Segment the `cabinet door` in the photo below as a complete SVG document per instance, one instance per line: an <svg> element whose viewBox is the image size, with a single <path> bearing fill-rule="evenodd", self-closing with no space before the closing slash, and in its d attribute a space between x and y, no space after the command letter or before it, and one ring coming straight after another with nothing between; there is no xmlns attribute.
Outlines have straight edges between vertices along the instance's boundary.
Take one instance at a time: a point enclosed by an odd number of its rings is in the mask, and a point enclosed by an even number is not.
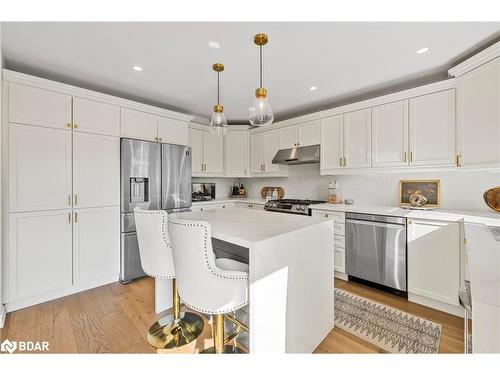
<svg viewBox="0 0 500 375"><path fill-rule="evenodd" d="M73 138L73 203L74 207L92 207L120 205L120 142L119 138L92 134L74 133Z"/></svg>
<svg viewBox="0 0 500 375"><path fill-rule="evenodd" d="M71 249L72 233L71 210L61 210L59 211L49 211L9 214L9 237L8 260L9 300L13 301L49 292L72 285L72 253Z"/></svg>
<svg viewBox="0 0 500 375"><path fill-rule="evenodd" d="M71 125L71 96L33 87L9 83L9 122L49 127L61 129L69 129Z"/></svg>
<svg viewBox="0 0 500 375"><path fill-rule="evenodd" d="M307 146L320 144L320 130L319 121L311 121L300 125L298 125L297 136L297 142L299 146Z"/></svg>
<svg viewBox="0 0 500 375"><path fill-rule="evenodd" d="M367 168L371 166L371 109L365 109L344 114L344 167L349 168Z"/></svg>
<svg viewBox="0 0 500 375"><path fill-rule="evenodd" d="M160 142L172 144L185 145L189 145L188 123L184 121L162 117L158 117L158 137Z"/></svg>
<svg viewBox="0 0 500 375"><path fill-rule="evenodd" d="M321 137L320 150L321 154L320 163L320 169L322 170L337 169L342 167L343 149L343 116L341 115L326 118L321 120Z"/></svg>
<svg viewBox="0 0 500 375"><path fill-rule="evenodd" d="M462 165L478 165L500 162L500 57L499 57L469 72L458 78L457 97L457 114L458 144L459 148L458 153L462 155Z"/></svg>
<svg viewBox="0 0 500 375"><path fill-rule="evenodd" d="M407 229L408 233L408 292L453 305L458 305L457 291L460 285L460 240L459 223L451 223L422 220L409 220Z"/></svg>
<svg viewBox="0 0 500 375"><path fill-rule="evenodd" d="M264 133L260 133L256 134L250 134L250 167L251 173L263 173L264 144Z"/></svg>
<svg viewBox="0 0 500 375"><path fill-rule="evenodd" d="M9 195L9 212L57 209L63 209L71 207L71 131L23 125L9 124L9 169L8 173Z"/></svg>
<svg viewBox="0 0 500 375"><path fill-rule="evenodd" d="M113 105L76 97L73 97L73 117L74 131L81 132L90 133L120 137L120 110L119 106Z"/></svg>
<svg viewBox="0 0 500 375"><path fill-rule="evenodd" d="M275 172L279 171L279 165L273 164L272 165L272 161L279 149L279 139L277 130L272 130L274 131L269 131L264 133L264 158L263 162L264 166L264 172Z"/></svg>
<svg viewBox="0 0 500 375"><path fill-rule="evenodd" d="M74 283L80 283L86 282L109 276L118 275L119 271L120 251L120 212L119 205L115 207L109 207L86 209L78 209L74 211L73 238L73 261Z"/></svg>
<svg viewBox="0 0 500 375"><path fill-rule="evenodd" d="M378 167L403 166L408 164L408 100L400 101L379 106L372 108L372 167Z"/></svg>
<svg viewBox="0 0 500 375"><path fill-rule="evenodd" d="M214 135L208 132L203 132L203 160L205 164L205 168L207 173L213 175L213 174L222 175L224 172L224 137L222 136Z"/></svg>
<svg viewBox="0 0 500 375"><path fill-rule="evenodd" d="M153 141L157 141L157 117L154 115L125 108L121 108L121 136L127 138L148 140Z"/></svg>
<svg viewBox="0 0 500 375"><path fill-rule="evenodd" d="M189 143L191 148L192 170L192 174L198 173L198 174L202 173L203 155L203 132L199 130L195 129L189 129Z"/></svg>
<svg viewBox="0 0 500 375"><path fill-rule="evenodd" d="M445 91L439 92L410 99L409 104L410 154L410 165L453 165L455 162L455 89L450 89Z"/></svg>
<svg viewBox="0 0 500 375"><path fill-rule="evenodd" d="M279 129L279 149L288 149L297 146L297 126L288 126Z"/></svg>
<svg viewBox="0 0 500 375"><path fill-rule="evenodd" d="M228 131L225 137L225 177L243 177L248 176L248 135L246 131Z"/></svg>

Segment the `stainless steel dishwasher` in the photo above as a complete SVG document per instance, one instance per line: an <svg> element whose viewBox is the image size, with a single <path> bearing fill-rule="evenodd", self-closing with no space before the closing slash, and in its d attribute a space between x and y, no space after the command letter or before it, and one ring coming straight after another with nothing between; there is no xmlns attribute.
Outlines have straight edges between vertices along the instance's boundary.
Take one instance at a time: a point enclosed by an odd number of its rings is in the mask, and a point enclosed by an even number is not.
<svg viewBox="0 0 500 375"><path fill-rule="evenodd" d="M388 290L401 294L407 295L407 251L406 218L398 217L346 212L346 224L345 228L346 242L346 272L350 278L359 281L367 281Z"/></svg>

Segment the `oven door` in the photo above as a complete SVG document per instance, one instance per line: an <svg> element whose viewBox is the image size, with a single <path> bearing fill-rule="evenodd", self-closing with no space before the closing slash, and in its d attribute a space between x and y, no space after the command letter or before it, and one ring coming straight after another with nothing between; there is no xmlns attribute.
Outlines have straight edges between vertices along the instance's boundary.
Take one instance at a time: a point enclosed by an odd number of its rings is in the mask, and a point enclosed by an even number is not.
<svg viewBox="0 0 500 375"><path fill-rule="evenodd" d="M406 224L397 224L346 218L346 271L348 275L406 292L407 288L406 243Z"/></svg>

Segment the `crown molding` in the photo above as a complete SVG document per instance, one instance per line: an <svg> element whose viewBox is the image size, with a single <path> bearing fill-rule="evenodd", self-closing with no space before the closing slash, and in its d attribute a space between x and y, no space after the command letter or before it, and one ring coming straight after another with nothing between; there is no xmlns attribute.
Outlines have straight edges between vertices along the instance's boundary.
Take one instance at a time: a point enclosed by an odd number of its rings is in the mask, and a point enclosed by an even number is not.
<svg viewBox="0 0 500 375"><path fill-rule="evenodd" d="M115 105L153 114L183 121L191 121L193 116L149 105L110 95L54 81L10 70L2 69L2 79L7 82L21 84L52 91L64 94L98 101L113 105Z"/></svg>
<svg viewBox="0 0 500 375"><path fill-rule="evenodd" d="M500 41L481 51L468 59L457 65L448 70L448 75L451 77L459 77L464 74L500 56Z"/></svg>

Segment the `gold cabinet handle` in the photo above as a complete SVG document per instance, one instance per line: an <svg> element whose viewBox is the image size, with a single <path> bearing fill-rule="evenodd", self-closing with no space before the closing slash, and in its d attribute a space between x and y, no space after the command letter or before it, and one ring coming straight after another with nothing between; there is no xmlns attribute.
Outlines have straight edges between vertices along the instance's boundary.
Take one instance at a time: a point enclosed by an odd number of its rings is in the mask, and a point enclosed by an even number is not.
<svg viewBox="0 0 500 375"><path fill-rule="evenodd" d="M154 140L157 141L158 141L158 137L155 137Z"/></svg>
<svg viewBox="0 0 500 375"><path fill-rule="evenodd" d="M207 171L208 167L206 163L205 166L205 171Z"/></svg>
<svg viewBox="0 0 500 375"><path fill-rule="evenodd" d="M72 220L72 215L70 211L68 214L68 223L71 223L72 222L71 218Z"/></svg>
<svg viewBox="0 0 500 375"><path fill-rule="evenodd" d="M413 154L410 150L410 162L413 162Z"/></svg>
<svg viewBox="0 0 500 375"><path fill-rule="evenodd" d="M73 128L75 129L78 128L78 124L73 124Z"/></svg>
<svg viewBox="0 0 500 375"><path fill-rule="evenodd" d="M404 161L406 164L407 160L407 153L405 150L404 155Z"/></svg>
<svg viewBox="0 0 500 375"><path fill-rule="evenodd" d="M69 194L68 197L68 204L70 207L72 202L71 201L71 194Z"/></svg>
<svg viewBox="0 0 500 375"><path fill-rule="evenodd" d="M74 223L78 223L78 215L76 211L74 214Z"/></svg>
<svg viewBox="0 0 500 375"><path fill-rule="evenodd" d="M342 161L343 163L343 158L341 157L340 156L339 165L341 168L343 166Z"/></svg>
<svg viewBox="0 0 500 375"><path fill-rule="evenodd" d="M457 167L461 167L462 165L462 155L456 155L456 165Z"/></svg>
<svg viewBox="0 0 500 375"><path fill-rule="evenodd" d="M159 139L160 143L162 140L161 136Z"/></svg>
<svg viewBox="0 0 500 375"><path fill-rule="evenodd" d="M343 160L343 166L345 167L347 162L347 158L344 157Z"/></svg>
<svg viewBox="0 0 500 375"><path fill-rule="evenodd" d="M74 205L76 206L78 203L78 198L76 193L74 196Z"/></svg>
<svg viewBox="0 0 500 375"><path fill-rule="evenodd" d="M70 123L68 123L66 124L67 128L72 128L72 124Z"/></svg>

